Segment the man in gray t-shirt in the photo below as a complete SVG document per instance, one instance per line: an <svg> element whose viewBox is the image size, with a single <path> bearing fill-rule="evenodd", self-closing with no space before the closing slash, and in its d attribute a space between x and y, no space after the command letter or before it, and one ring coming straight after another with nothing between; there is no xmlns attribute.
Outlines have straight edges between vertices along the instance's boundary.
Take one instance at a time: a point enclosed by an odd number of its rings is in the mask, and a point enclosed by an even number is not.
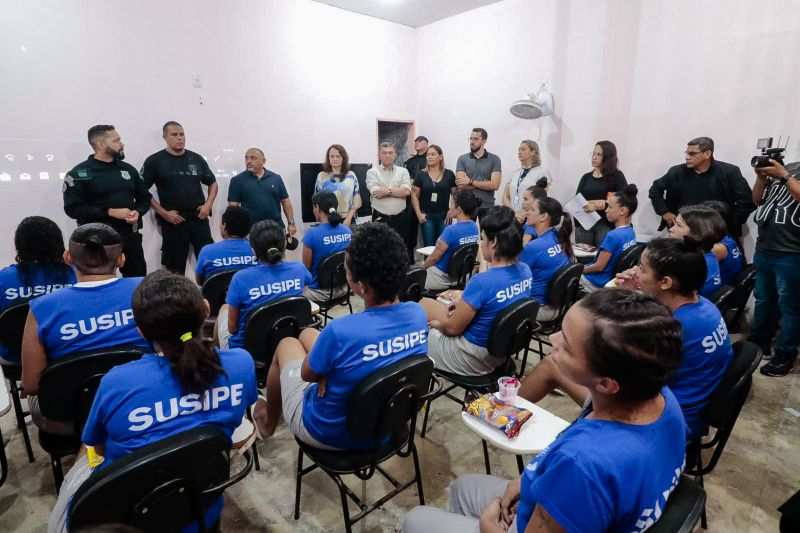
<svg viewBox="0 0 800 533"><path fill-rule="evenodd" d="M484 128L473 128L469 139L470 153L459 156L456 168L456 183L459 190L472 190L481 203L481 208L489 208L495 204L494 192L499 189L501 182L501 160L497 155L487 152L484 147L489 136Z"/></svg>

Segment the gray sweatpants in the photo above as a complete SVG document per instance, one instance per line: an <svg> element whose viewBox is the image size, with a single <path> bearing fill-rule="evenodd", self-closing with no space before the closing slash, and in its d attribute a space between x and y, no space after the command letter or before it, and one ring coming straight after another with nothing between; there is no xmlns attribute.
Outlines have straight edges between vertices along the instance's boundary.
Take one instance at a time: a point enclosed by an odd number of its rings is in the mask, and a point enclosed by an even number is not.
<svg viewBox="0 0 800 533"><path fill-rule="evenodd" d="M427 506L417 506L405 515L402 522L401 531L405 533L479 533L479 517L492 500L502 496L509 481L498 477L479 474L469 474L459 477L448 486L450 512L438 508ZM511 533L517 533L515 518L507 532Z"/></svg>

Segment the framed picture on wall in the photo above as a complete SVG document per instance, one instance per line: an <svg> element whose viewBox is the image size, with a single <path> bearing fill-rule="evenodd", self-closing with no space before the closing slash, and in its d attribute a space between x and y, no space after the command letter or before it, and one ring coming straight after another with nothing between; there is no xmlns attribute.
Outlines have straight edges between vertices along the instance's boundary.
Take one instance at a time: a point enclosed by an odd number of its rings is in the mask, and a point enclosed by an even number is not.
<svg viewBox="0 0 800 533"><path fill-rule="evenodd" d="M415 135L415 124L413 120L391 119L387 119L377 118L377 147L383 142L392 142L395 146L397 150L397 155L396 164L401 165L414 153L413 146L413 142Z"/></svg>

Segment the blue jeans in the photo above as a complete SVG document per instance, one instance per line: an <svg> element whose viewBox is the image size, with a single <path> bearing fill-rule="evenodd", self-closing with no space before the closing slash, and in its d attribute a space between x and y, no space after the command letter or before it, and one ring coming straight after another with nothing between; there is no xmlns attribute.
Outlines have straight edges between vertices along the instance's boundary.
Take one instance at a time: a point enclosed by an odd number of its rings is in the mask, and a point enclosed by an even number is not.
<svg viewBox="0 0 800 533"><path fill-rule="evenodd" d="M778 256L768 256L756 251L754 261L758 268L754 290L755 304L753 324L748 339L767 350L780 322L780 335L775 344L775 357L781 360L794 361L800 344L800 254L789 254Z"/></svg>
<svg viewBox="0 0 800 533"><path fill-rule="evenodd" d="M425 213L426 218L426 222L421 224L422 236L424 246L434 246L439 237L443 231L445 226L444 221L446 213Z"/></svg>

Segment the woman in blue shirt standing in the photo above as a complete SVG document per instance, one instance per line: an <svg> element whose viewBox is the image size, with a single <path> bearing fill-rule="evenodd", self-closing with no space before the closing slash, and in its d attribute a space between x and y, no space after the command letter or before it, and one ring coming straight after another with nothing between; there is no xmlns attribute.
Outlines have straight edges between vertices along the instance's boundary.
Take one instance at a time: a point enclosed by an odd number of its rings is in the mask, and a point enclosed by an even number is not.
<svg viewBox="0 0 800 533"><path fill-rule="evenodd" d="M15 232L14 239L16 255L14 264L0 270L0 313L11 306L74 284L76 280L74 270L64 262L64 246L63 235L56 223L46 217L32 216L22 219ZM20 363L20 354L10 352L0 344L0 362Z"/></svg>
<svg viewBox="0 0 800 533"><path fill-rule="evenodd" d="M636 243L636 236L631 223L631 217L635 213L638 203L636 196L638 192L636 185L628 184L621 191L613 193L608 199L606 210L607 221L614 225L614 229L607 233L598 249L597 259L586 266L581 281L582 288L587 292L591 292L606 285L613 277L613 270L616 262L625 250Z"/></svg>
<svg viewBox="0 0 800 533"><path fill-rule="evenodd" d="M115 367L102 378L80 440L87 446L91 446L105 460L94 469L103 468L140 448L181 432L205 425L219 428L230 440L235 429L242 421L246 408L254 403L257 397L254 363L250 355L242 349L217 350L204 346L200 333L209 309L197 287L187 278L158 270L146 277L133 295L133 313L141 332L152 348L140 360ZM66 531L66 519L71 498L92 472L85 454L85 447L81 447L74 465L65 477L57 502L51 515L48 532ZM209 525L218 522L223 503L221 497L205 510L204 522Z"/></svg>
<svg viewBox="0 0 800 533"><path fill-rule="evenodd" d="M669 236L675 238L682 238L688 235L696 237L701 244L706 264L706 273L705 282L699 290L699 294L706 297L710 296L722 286L722 282L719 263L712 251L714 244L719 243L726 235L727 227L721 215L712 208L700 205L691 205L681 208L674 224L669 228Z"/></svg>
<svg viewBox="0 0 800 533"><path fill-rule="evenodd" d="M555 273L575 259L570 239L573 228L572 220L569 214L564 212L560 203L550 196L533 201L532 209L527 214L527 225L534 228L538 237L524 246L520 259L524 263L530 267L532 274L532 283L531 296L540 303L537 320L552 320L558 310L549 306L548 293L550 282Z"/></svg>
<svg viewBox="0 0 800 533"><path fill-rule="evenodd" d="M515 301L531 296L531 271L527 265L516 260L522 249L522 234L512 209L504 206L496 206L487 210L481 221L480 247L484 258L491 265L489 270L472 276L461 294L451 290L448 299L455 302L453 309L438 300L425 298L420 302L425 310L431 330L429 338L429 356L434 362L437 369L462 375L481 375L491 373L502 361L489 355L488 348L489 333L495 318L500 311Z"/></svg>
<svg viewBox="0 0 800 533"><path fill-rule="evenodd" d="M579 301L566 314L561 331L551 335L553 349L549 357L569 380L589 392L590 401L579 418L528 464L521 476L512 480L483 475L465 475L456 480L449 486L450 512L428 507L417 507L405 516L401 530L407 533L445 533L471 531L492 532L556 531L607 532L640 531L659 518L654 509L664 509L685 465L684 421L677 400L666 386L680 362L680 326L665 307L649 296L625 290L604 288Z"/></svg>
<svg viewBox="0 0 800 533"><path fill-rule="evenodd" d="M343 219L336 209L337 205L337 197L330 191L319 191L312 196L313 213L319 225L306 232L302 240L304 246L302 260L304 265L310 272L312 279L304 288L303 293L308 299L317 302L326 302L330 294L330 289L320 289L318 277L318 270L322 261L330 255L347 249L352 235L350 228L342 224ZM333 298L342 297L348 289L346 284L341 287L333 287Z"/></svg>

